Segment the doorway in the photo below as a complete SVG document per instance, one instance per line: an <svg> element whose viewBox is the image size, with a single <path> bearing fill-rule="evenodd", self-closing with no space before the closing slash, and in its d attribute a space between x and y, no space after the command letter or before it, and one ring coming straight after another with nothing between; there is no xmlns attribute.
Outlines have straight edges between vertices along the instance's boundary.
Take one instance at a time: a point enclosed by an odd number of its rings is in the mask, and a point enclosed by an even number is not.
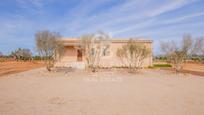
<svg viewBox="0 0 204 115"><path fill-rule="evenodd" d="M82 61L82 51L78 49L77 52L77 61Z"/></svg>

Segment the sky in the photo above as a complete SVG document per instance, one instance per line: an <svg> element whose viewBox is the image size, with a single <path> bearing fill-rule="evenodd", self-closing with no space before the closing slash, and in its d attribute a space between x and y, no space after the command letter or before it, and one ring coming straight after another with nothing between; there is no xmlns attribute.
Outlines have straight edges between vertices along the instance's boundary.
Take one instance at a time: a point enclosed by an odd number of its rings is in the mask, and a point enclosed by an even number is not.
<svg viewBox="0 0 204 115"><path fill-rule="evenodd" d="M154 41L153 46L154 54L156 55L160 53L159 46L160 41L173 40L177 41L181 40L184 34L191 34L194 38L204 36L204 0L0 0L0 51L4 54L8 54L17 48L29 48L36 55L35 40L35 33L43 30L47 30L60 33L64 38L76 38L82 35L99 31L103 31L110 35L112 39L117 38L127 39L131 38L150 39Z"/></svg>

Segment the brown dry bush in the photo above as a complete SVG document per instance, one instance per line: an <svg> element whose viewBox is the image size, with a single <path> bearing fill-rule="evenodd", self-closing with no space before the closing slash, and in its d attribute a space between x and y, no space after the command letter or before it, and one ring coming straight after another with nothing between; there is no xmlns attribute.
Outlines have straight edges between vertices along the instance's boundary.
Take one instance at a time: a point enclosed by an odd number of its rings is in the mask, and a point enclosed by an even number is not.
<svg viewBox="0 0 204 115"><path fill-rule="evenodd" d="M137 40L130 39L127 44L123 46L117 50L117 55L121 61L123 66L128 67L131 72L136 71L137 71L142 68L142 65L144 61L144 59L148 57L149 55L150 57L150 52L151 52L149 48L148 48L144 45L137 42L135 41Z"/></svg>
<svg viewBox="0 0 204 115"><path fill-rule="evenodd" d="M64 48L63 44L60 40L61 36L57 33L53 32L50 32L46 30L44 31L40 31L35 34L36 46L37 50L42 57L45 58L42 60L44 60L48 71L51 71L51 69L54 65L55 62L60 59L64 52Z"/></svg>

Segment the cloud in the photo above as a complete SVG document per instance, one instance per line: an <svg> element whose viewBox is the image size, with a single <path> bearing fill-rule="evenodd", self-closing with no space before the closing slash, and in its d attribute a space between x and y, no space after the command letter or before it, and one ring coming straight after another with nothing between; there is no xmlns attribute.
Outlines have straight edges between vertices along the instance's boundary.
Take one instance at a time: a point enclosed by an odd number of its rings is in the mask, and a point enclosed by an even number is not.
<svg viewBox="0 0 204 115"><path fill-rule="evenodd" d="M203 19L204 13L196 11L203 11L203 6L201 9L201 5L195 5L197 1L200 0L155 0L157 1L149 0L78 0L77 2L74 0L16 0L16 7L14 8L15 12L14 14L8 14L5 16L0 16L0 26L5 29L0 29L0 39L8 39L9 42L17 41L26 41L33 40L34 34L37 30L48 29L52 31L56 31L61 33L65 37L76 37L86 33L91 33L100 30L110 33L115 37L121 37L140 36L149 37L157 39L167 36L170 38L172 36L177 36L186 31L188 32L192 31L196 33L202 33L196 28L200 29L204 27L198 27L192 24L194 19L199 21L198 17ZM188 6L194 5L197 10L189 11ZM176 13L179 9L180 13ZM177 14L176 17L172 15ZM181 9L185 11L183 13ZM187 29L191 27L191 30ZM197 29L197 32L193 31Z"/></svg>
<svg viewBox="0 0 204 115"><path fill-rule="evenodd" d="M204 12L198 12L190 14L189 14L179 17L171 19L168 19L161 22L163 24L169 24L182 22L186 20L201 16L203 16L204 14Z"/></svg>
<svg viewBox="0 0 204 115"><path fill-rule="evenodd" d="M143 18L142 21L135 21L135 24L130 24L126 27L119 30L116 30L112 33L118 34L127 33L125 32L132 31L137 29L141 29L149 26L158 25L162 24L160 20L157 20L157 17L162 14L167 13L171 11L173 11L183 7L186 5L191 4L193 2L195 2L195 0L188 1L186 0L172 0L163 4L155 5L156 8L151 8L143 12L142 11L142 16L137 16L137 14L135 14L135 17L138 17ZM181 21L188 18L192 18L194 17L203 15L203 13L197 13L189 16L185 16L181 18L177 18L170 21L169 19L169 23L172 22L172 23L177 21ZM127 18L123 18L123 21L129 21L129 16L125 17ZM167 22L168 21L164 22L167 23ZM111 23L112 24L115 22ZM134 19L133 17L132 19Z"/></svg>
<svg viewBox="0 0 204 115"><path fill-rule="evenodd" d="M166 26L168 24L174 24L181 23L185 23L186 20L189 20L200 16L204 16L204 13L202 12L195 12L195 13L184 15L179 17L169 18L161 20L156 20L155 18L147 20L144 21L144 22L136 24L137 25L128 26L127 28L121 29L117 31L114 31L114 34L120 34L125 33L132 30L136 31L138 29L142 29L147 28L153 26ZM176 26L178 26L177 24Z"/></svg>
<svg viewBox="0 0 204 115"><path fill-rule="evenodd" d="M136 16L135 14L135 11L140 5L145 3L147 0L142 1L140 0L126 0L128 1L118 3L118 4L111 6L113 7L108 8L104 11L102 11L99 13L96 12L96 13L92 15L84 14L82 14L86 12L80 12L78 15L78 12L76 12L77 16L79 16L79 18L73 18L70 23L67 24L67 31L70 31L70 27L72 27L71 30L73 31L77 31L77 33L87 33L99 30L104 30L109 29L118 24L119 23L127 22L136 19L141 19L137 17L139 16L139 12ZM100 3L95 6L94 6L95 4L90 5L91 8L88 8L90 13L91 11L92 13L95 10L97 10L98 5L104 5ZM84 7L80 8L79 9L80 11L84 9ZM72 12L75 12L73 9ZM103 2L104 4L107 2ZM90 9L94 10L93 11L92 11ZM85 4L84 4L85 6L87 5ZM128 15L127 13L128 11ZM83 17L80 17L81 16Z"/></svg>
<svg viewBox="0 0 204 115"><path fill-rule="evenodd" d="M87 15L93 10L97 10L98 7L103 4L107 2L101 2L96 1L95 3L91 3L91 5L86 5L83 1L81 2L82 6L80 5L71 11L73 12L77 11L81 11L80 13L76 12L75 14L79 17L77 18L73 18L73 20L71 20L71 24L67 24L68 28L70 28L66 30L69 31L72 26L71 31L77 31L77 33L85 33L92 32L98 30L107 30L116 35L119 34L126 33L126 32L145 27L153 24L151 24L153 19L151 18L156 18L160 15L168 12L176 10L194 2L196 1L194 0L168 0L163 3L151 2L153 1L147 0L142 1L140 0L128 0L115 5L114 5L110 8L105 10L104 12L96 13L92 15ZM147 7L146 8L147 4L151 4L151 6Z"/></svg>
<svg viewBox="0 0 204 115"><path fill-rule="evenodd" d="M146 16L152 17L160 15L164 13L172 11L180 8L184 6L197 1L198 0L168 0L166 3L162 4L156 8L151 10L151 11L145 13Z"/></svg>

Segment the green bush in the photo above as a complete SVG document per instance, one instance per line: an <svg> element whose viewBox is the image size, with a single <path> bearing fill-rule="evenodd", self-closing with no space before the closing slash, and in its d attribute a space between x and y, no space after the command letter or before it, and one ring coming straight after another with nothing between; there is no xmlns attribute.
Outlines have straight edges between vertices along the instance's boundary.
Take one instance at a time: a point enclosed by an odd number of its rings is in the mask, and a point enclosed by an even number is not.
<svg viewBox="0 0 204 115"><path fill-rule="evenodd" d="M154 69L154 66L148 66L149 69Z"/></svg>
<svg viewBox="0 0 204 115"><path fill-rule="evenodd" d="M168 64L153 64L153 67L161 68L162 67L172 67L172 65Z"/></svg>
<svg viewBox="0 0 204 115"><path fill-rule="evenodd" d="M33 60L41 60L43 59L39 56L33 56L33 58L32 56Z"/></svg>
<svg viewBox="0 0 204 115"><path fill-rule="evenodd" d="M191 60L196 61L200 61L200 58L198 57L192 57Z"/></svg>

